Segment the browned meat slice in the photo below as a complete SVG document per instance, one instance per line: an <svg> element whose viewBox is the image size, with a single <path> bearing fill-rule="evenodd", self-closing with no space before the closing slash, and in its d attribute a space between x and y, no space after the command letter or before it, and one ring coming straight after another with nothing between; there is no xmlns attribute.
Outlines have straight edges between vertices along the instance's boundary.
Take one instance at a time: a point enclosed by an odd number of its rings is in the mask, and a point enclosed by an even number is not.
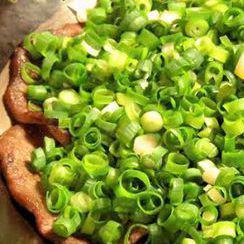
<svg viewBox="0 0 244 244"><path fill-rule="evenodd" d="M54 35L63 36L73 37L79 35L81 33L82 25L78 23L74 23L72 24L66 24L62 27L58 29L53 31L53 33Z"/></svg>
<svg viewBox="0 0 244 244"><path fill-rule="evenodd" d="M27 243L36 244L44 244L44 243L38 235L29 225L24 219L17 211L13 205L11 201L7 190L5 185L0 176L0 216L1 224L0 239L0 243L17 244L15 243L23 244Z"/></svg>
<svg viewBox="0 0 244 244"><path fill-rule="evenodd" d="M51 125L51 127L46 129L50 132L56 140L57 140L62 144L67 144L70 139L68 133L54 127L57 122L53 120L49 120L45 118L42 112L30 111L28 107L27 90L27 85L21 76L20 71L21 67L24 63L29 61L28 52L21 47L17 47L12 57L10 67L10 79L9 84L5 93L4 98L7 108L13 118L19 122L27 124L32 124ZM57 35L72 36L78 35L81 31L82 27L78 24L66 24L65 26L52 32Z"/></svg>
<svg viewBox="0 0 244 244"><path fill-rule="evenodd" d="M25 63L29 61L28 55L27 51L20 47L17 47L12 57L10 67L10 81L4 96L5 103L12 116L19 122L23 123L38 124L46 124L52 122L47 120L44 116L42 112L30 111L28 108L27 89L27 85L22 78L20 72L21 66Z"/></svg>
<svg viewBox="0 0 244 244"><path fill-rule="evenodd" d="M132 233L129 239L131 244L135 244L142 240L148 233L145 229L141 228L138 227L138 228L133 229Z"/></svg>
<svg viewBox="0 0 244 244"><path fill-rule="evenodd" d="M9 84L4 96L5 103L9 111L15 120L27 124L41 124L56 140L65 145L69 142L70 138L68 132L60 129L54 125L56 121L45 119L43 112L30 111L28 108L28 101L26 93L27 93L27 85L22 78L20 74L20 68L25 62L29 61L28 55L27 51L20 47L18 47L15 51L12 58L10 66L10 79Z"/></svg>
<svg viewBox="0 0 244 244"><path fill-rule="evenodd" d="M68 131L64 130L61 129L54 125L47 125L49 126L43 125L45 126L40 126L41 130L48 136L53 137L61 144L63 145L67 145L70 141L70 135Z"/></svg>
<svg viewBox="0 0 244 244"><path fill-rule="evenodd" d="M43 136L36 128L26 127L16 125L7 131L0 139L0 157L1 167L9 189L11 194L18 203L24 207L35 216L37 227L40 233L46 238L56 243L82 244L89 243L85 240L72 237L65 239L60 238L52 232L52 226L55 216L51 215L46 208L44 200L44 194L41 188L39 175L32 174L28 169L28 164L30 163L31 153L34 148L41 145Z"/></svg>

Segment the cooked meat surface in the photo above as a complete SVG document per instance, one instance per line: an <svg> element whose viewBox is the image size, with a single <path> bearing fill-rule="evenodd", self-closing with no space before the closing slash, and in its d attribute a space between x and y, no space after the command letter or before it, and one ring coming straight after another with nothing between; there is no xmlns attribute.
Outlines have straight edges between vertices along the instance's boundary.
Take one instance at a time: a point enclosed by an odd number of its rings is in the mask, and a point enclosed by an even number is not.
<svg viewBox="0 0 244 244"><path fill-rule="evenodd" d="M28 52L21 47L17 47L15 50L11 60L10 69L10 81L4 96L5 103L13 118L19 122L23 123L38 124L45 124L50 123L44 116L42 112L32 111L31 112L28 108L27 89L27 85L22 78L20 72L21 66L25 63L29 61Z"/></svg>
<svg viewBox="0 0 244 244"><path fill-rule="evenodd" d="M11 115L16 121L26 124L39 124L48 126L50 128L46 128L53 137L62 144L67 144L69 141L69 134L57 128L55 128L56 122L55 120L50 120L46 119L43 113L35 111L30 111L28 107L27 90L27 85L21 76L20 69L23 64L29 61L28 52L21 47L17 47L12 57L10 67L10 79L9 84L5 93L4 98L7 108ZM69 36L73 36L78 35L81 31L81 25L77 24L67 24L59 29L52 32L57 35Z"/></svg>
<svg viewBox="0 0 244 244"><path fill-rule="evenodd" d="M131 235L129 239L131 244L135 244L141 241L143 238L144 237L148 234L146 230L142 228L137 227L139 228L136 228L133 230Z"/></svg>
<svg viewBox="0 0 244 244"><path fill-rule="evenodd" d="M46 207L44 199L44 194L41 188L40 180L40 176L32 173L28 168L31 158L31 154L34 148L41 145L43 136L36 128L17 125L7 131L0 139L0 157L1 167L9 189L11 194L18 203L25 208L35 216L37 227L40 233L46 238L56 243L68 243L72 244L81 243L88 243L87 241L71 237L66 240L58 237L52 231L52 224L56 217L49 213Z"/></svg>
<svg viewBox="0 0 244 244"><path fill-rule="evenodd" d="M78 35L80 34L82 29L82 25L78 23L75 23L71 24L66 24L62 27L58 29L53 31L53 33L54 35L63 36L73 37Z"/></svg>
<svg viewBox="0 0 244 244"><path fill-rule="evenodd" d="M44 244L44 242L38 235L29 225L25 220L15 208L12 203L10 199L8 191L2 180L1 175L0 178L0 216L1 224L0 239L0 243L17 244L15 243L24 244L28 243L35 244Z"/></svg>
<svg viewBox="0 0 244 244"><path fill-rule="evenodd" d="M52 125L43 125L45 126L40 126L41 130L48 136L55 138L59 143L63 145L67 145L70 141L70 135L68 131L58 128L58 126Z"/></svg>

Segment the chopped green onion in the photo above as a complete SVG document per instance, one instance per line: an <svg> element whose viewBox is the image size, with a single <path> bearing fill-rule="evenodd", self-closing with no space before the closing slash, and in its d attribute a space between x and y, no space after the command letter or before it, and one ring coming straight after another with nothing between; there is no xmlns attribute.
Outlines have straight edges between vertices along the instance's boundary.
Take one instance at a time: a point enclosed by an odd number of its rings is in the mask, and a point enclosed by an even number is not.
<svg viewBox="0 0 244 244"><path fill-rule="evenodd" d="M69 80L72 85L77 86L81 85L82 84L86 81L87 77L87 73L84 65L80 63L73 63L65 67L64 72L65 77Z"/></svg>
<svg viewBox="0 0 244 244"><path fill-rule="evenodd" d="M39 148L35 149L32 153L32 162L31 167L32 167L34 171L40 171L45 168L46 162L46 156L43 149L42 148Z"/></svg>
<svg viewBox="0 0 244 244"><path fill-rule="evenodd" d="M90 197L86 193L82 192L78 192L71 196L70 201L70 205L79 211L79 212L84 213L89 212L91 210L92 206L92 201Z"/></svg>
<svg viewBox="0 0 244 244"><path fill-rule="evenodd" d="M216 206L221 205L227 201L227 193L226 189L222 187L214 186L207 185L205 188L206 193L202 194L199 198L203 206L214 205Z"/></svg>
<svg viewBox="0 0 244 244"><path fill-rule="evenodd" d="M180 178L172 178L170 182L169 195L170 203L173 205L177 205L181 203L182 203L183 199L183 195L184 185L183 180Z"/></svg>
<svg viewBox="0 0 244 244"><path fill-rule="evenodd" d="M206 83L215 84L218 86L219 86L223 78L223 65L220 63L213 61L207 65L205 72L205 81Z"/></svg>
<svg viewBox="0 0 244 244"><path fill-rule="evenodd" d="M226 203L220 206L220 211L222 220L223 219L230 219L235 217L235 211L234 204L231 202L227 202L229 203Z"/></svg>
<svg viewBox="0 0 244 244"><path fill-rule="evenodd" d="M235 238L236 234L235 227L235 223L230 221L220 221L218 222L213 224L209 226L206 226L203 231L203 237L206 238L215 238L219 236L227 236Z"/></svg>
<svg viewBox="0 0 244 244"><path fill-rule="evenodd" d="M235 199L234 206L235 212L237 216L241 219L243 219L244 215L244 196L242 195Z"/></svg>
<svg viewBox="0 0 244 244"><path fill-rule="evenodd" d="M59 93L58 97L62 105L64 105L67 109L71 109L73 106L78 105L82 102L81 101L79 94L77 93L72 89L66 89L64 90L63 90Z"/></svg>
<svg viewBox="0 0 244 244"><path fill-rule="evenodd" d="M51 164L50 167L50 172L46 172L48 173L48 179L50 184L52 184L57 183L68 187L72 185L75 179L76 175L75 168L73 164L72 160L71 160L67 158L63 158L59 161L56 161Z"/></svg>
<svg viewBox="0 0 244 244"><path fill-rule="evenodd" d="M225 117L224 118L224 123L223 121L222 127L225 132L228 136L232 136L235 137L243 134L244 132L244 123L242 117L238 117L237 115L230 115Z"/></svg>
<svg viewBox="0 0 244 244"><path fill-rule="evenodd" d="M71 195L67 188L59 184L53 184L52 189L49 191L47 191L46 196L47 207L50 212L54 213L58 213L64 209L67 205L70 199L70 195Z"/></svg>
<svg viewBox="0 0 244 244"><path fill-rule="evenodd" d="M147 21L146 14L141 11L135 10L125 15L124 19L122 20L120 24L120 28L125 31L137 31L143 28L145 25Z"/></svg>
<svg viewBox="0 0 244 244"><path fill-rule="evenodd" d="M149 187L150 186L150 182L147 175L144 173L140 171L134 170L126 170L119 176L118 181L118 186L116 186L115 192L117 197L123 197L132 198L136 198L139 193L146 191Z"/></svg>
<svg viewBox="0 0 244 244"><path fill-rule="evenodd" d="M137 134L141 128L139 124L140 123L135 122L131 122L127 117L122 117L119 122L116 133L116 137L124 144L129 147L133 139Z"/></svg>
<svg viewBox="0 0 244 244"><path fill-rule="evenodd" d="M242 79L244 79L244 72L243 67L244 59L244 55L243 52L239 59L236 65L235 70L236 71L234 71L237 76Z"/></svg>
<svg viewBox="0 0 244 244"><path fill-rule="evenodd" d="M97 87L94 91L92 95L93 100L95 107L99 108L103 108L105 106L109 104L114 100L114 96L113 92L112 92L104 87Z"/></svg>
<svg viewBox="0 0 244 244"><path fill-rule="evenodd" d="M163 227L167 230L172 233L175 233L179 228L175 214L175 210L173 206L169 204L166 204L161 210L158 216L158 217L157 221L158 225Z"/></svg>
<svg viewBox="0 0 244 244"><path fill-rule="evenodd" d="M52 232L63 238L85 236L92 242L113 244L122 242L126 244L139 243L166 244L170 243L197 244L210 243L223 244L242 243L244 239L243 204L244 142L244 89L243 56L244 24L243 0L169 1L155 0L82 0L82 9L74 2L67 5L77 13L77 18L84 23L82 32L73 37L73 29L66 26L63 33L72 36L61 36L47 32L32 33L25 38L23 46L27 53L19 48L15 51L10 68L14 70L16 63L22 65L13 74L13 83L21 79L27 84L17 87L27 98L28 109L31 113L42 112L47 120L70 134L70 143L64 147L56 145L55 140L44 136L44 146L33 150L30 170L40 174L48 211L55 216Z"/></svg>
<svg viewBox="0 0 244 244"><path fill-rule="evenodd" d="M110 220L105 225L101 227L99 231L99 235L103 242L104 243L113 243L119 240L121 236L122 228L121 224L117 222Z"/></svg>
<svg viewBox="0 0 244 244"><path fill-rule="evenodd" d="M207 157L210 158L217 156L218 152L218 150L216 146L212 143L210 141L208 138L203 138L199 139L195 138L190 142L189 143L184 149L185 154L192 160L198 161L203 159Z"/></svg>
<svg viewBox="0 0 244 244"><path fill-rule="evenodd" d="M135 153L141 155L141 156L145 155L150 154L155 150L158 144L158 139L155 135L151 134L147 134L145 135L139 136L135 138L134 143L133 149Z"/></svg>
<svg viewBox="0 0 244 244"><path fill-rule="evenodd" d="M179 205L175 208L175 214L178 221L184 226L180 227L184 229L186 227L183 225L191 225L195 224L198 219L199 215L199 210L197 206L193 204L189 203L183 203Z"/></svg>
<svg viewBox="0 0 244 244"><path fill-rule="evenodd" d="M26 83L28 84L32 84L37 83L37 82L40 77L40 75L41 71L39 67L29 62L25 62L21 68L21 76Z"/></svg>
<svg viewBox="0 0 244 244"><path fill-rule="evenodd" d="M102 139L100 131L95 127L91 127L87 132L86 131L83 137L83 142L85 146L89 149L93 150L100 146Z"/></svg>
<svg viewBox="0 0 244 244"><path fill-rule="evenodd" d="M161 130L163 126L163 121L162 117L160 113L156 111L148 111L143 114L141 118L141 124L143 129L147 132L157 132Z"/></svg>
<svg viewBox="0 0 244 244"><path fill-rule="evenodd" d="M67 206L64 210L61 216L54 222L53 227L53 231L60 236L67 238L69 236L75 232L80 224L82 220L80 215L77 210L71 207L72 206Z"/></svg>
<svg viewBox="0 0 244 244"><path fill-rule="evenodd" d="M59 60L56 54L52 53L48 53L47 58L46 56L44 60L43 61L41 71L42 78L45 80L49 79L50 77L51 70L55 63Z"/></svg>
<svg viewBox="0 0 244 244"><path fill-rule="evenodd" d="M95 153L85 155L82 160L82 165L85 171L92 177L102 176L107 174L109 169L108 166L108 160L97 153L93 152Z"/></svg>
<svg viewBox="0 0 244 244"><path fill-rule="evenodd" d="M156 48L157 48L158 45L160 41L159 40L154 34L146 29L143 29L138 37L138 39L137 39L139 43L147 47L152 50Z"/></svg>
<svg viewBox="0 0 244 244"><path fill-rule="evenodd" d="M230 185L229 192L230 197L234 199L238 197L243 195L244 193L244 177L242 176L237 176L231 181Z"/></svg>
<svg viewBox="0 0 244 244"><path fill-rule="evenodd" d="M176 175L180 175L184 173L187 169L189 165L189 162L187 158L183 155L179 153L170 153L167 158L165 166L165 170L171 173Z"/></svg>
<svg viewBox="0 0 244 244"><path fill-rule="evenodd" d="M209 28L209 25L207 21L203 19L199 19L193 18L194 19L190 19L186 24L185 29L186 34L191 37L200 37L206 34Z"/></svg>
<svg viewBox="0 0 244 244"><path fill-rule="evenodd" d="M183 120L182 113L179 111L175 111L169 110L164 113L163 118L164 124L167 129L170 128L176 128L180 126L183 122Z"/></svg>
<svg viewBox="0 0 244 244"><path fill-rule="evenodd" d="M143 211L143 213L150 215L154 215L159 212L162 207L164 202L162 197L159 193L150 191L146 191L139 194L138 193L137 203L138 207Z"/></svg>
<svg viewBox="0 0 244 244"><path fill-rule="evenodd" d="M216 222L218 217L218 212L217 208L212 205L208 205L210 206L206 206L201 209L201 223L206 226L206 225L210 225Z"/></svg>
<svg viewBox="0 0 244 244"><path fill-rule="evenodd" d="M202 179L209 184L210 184L214 185L220 173L220 171L215 165L213 162L207 159L205 160L201 160L203 161L198 162L198 166L202 171Z"/></svg>
<svg viewBox="0 0 244 244"><path fill-rule="evenodd" d="M28 88L28 92L27 90L28 96L28 97L31 101L32 100L40 102L44 101L47 97L48 96L48 92L45 86L41 85L29 85Z"/></svg>

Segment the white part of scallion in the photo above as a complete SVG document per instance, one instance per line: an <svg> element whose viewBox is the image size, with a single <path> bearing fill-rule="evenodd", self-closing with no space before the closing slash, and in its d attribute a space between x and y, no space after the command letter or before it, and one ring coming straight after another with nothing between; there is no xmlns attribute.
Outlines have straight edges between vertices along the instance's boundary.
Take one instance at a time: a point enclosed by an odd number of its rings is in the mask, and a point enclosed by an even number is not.
<svg viewBox="0 0 244 244"><path fill-rule="evenodd" d="M244 54L243 52L239 59L239 61L238 61L236 66L235 69L234 73L239 77L239 78L244 79Z"/></svg>
<svg viewBox="0 0 244 244"><path fill-rule="evenodd" d="M146 135L139 136L135 138L133 149L135 153L140 155L141 156L151 154L157 146L158 145L158 141L155 135L151 134L144 134Z"/></svg>
<svg viewBox="0 0 244 244"><path fill-rule="evenodd" d="M162 21L170 25L177 20L180 19L180 15L176 12L172 11L168 11L166 10L162 12L159 18Z"/></svg>
<svg viewBox="0 0 244 244"><path fill-rule="evenodd" d="M220 171L215 165L213 162L207 159L206 159L199 162L198 161L198 166L202 171L202 179L209 184L214 185L216 180L218 176Z"/></svg>
<svg viewBox="0 0 244 244"><path fill-rule="evenodd" d="M145 113L144 113L141 118L141 124L143 128L146 132L157 132L161 130L163 126L163 119L160 113L156 111L149 111Z"/></svg>
<svg viewBox="0 0 244 244"><path fill-rule="evenodd" d="M117 102L115 101L114 101L110 103L102 109L101 114L109 113L113 113L114 112L118 109L119 109L119 106Z"/></svg>

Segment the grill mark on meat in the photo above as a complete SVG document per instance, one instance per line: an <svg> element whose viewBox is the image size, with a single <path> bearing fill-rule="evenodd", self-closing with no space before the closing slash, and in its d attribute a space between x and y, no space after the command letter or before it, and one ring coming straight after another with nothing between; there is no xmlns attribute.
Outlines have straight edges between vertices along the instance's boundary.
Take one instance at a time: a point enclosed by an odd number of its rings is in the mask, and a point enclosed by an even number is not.
<svg viewBox="0 0 244 244"><path fill-rule="evenodd" d="M50 133L54 138L62 144L65 145L69 143L70 139L69 133L58 128L56 120L52 120L45 118L43 112L37 111L29 111L28 105L27 90L28 86L22 78L20 70L23 64L29 61L29 57L28 53L25 49L20 46L16 48L13 55L12 55L10 67L10 79L9 84L6 91L4 95L4 101L7 108L10 113L15 120L22 123L27 124L37 124L44 125L48 128L44 129ZM82 28L80 24L67 24L62 27L54 31L53 30L53 34L61 36L68 36L72 37L78 35L81 31Z"/></svg>

